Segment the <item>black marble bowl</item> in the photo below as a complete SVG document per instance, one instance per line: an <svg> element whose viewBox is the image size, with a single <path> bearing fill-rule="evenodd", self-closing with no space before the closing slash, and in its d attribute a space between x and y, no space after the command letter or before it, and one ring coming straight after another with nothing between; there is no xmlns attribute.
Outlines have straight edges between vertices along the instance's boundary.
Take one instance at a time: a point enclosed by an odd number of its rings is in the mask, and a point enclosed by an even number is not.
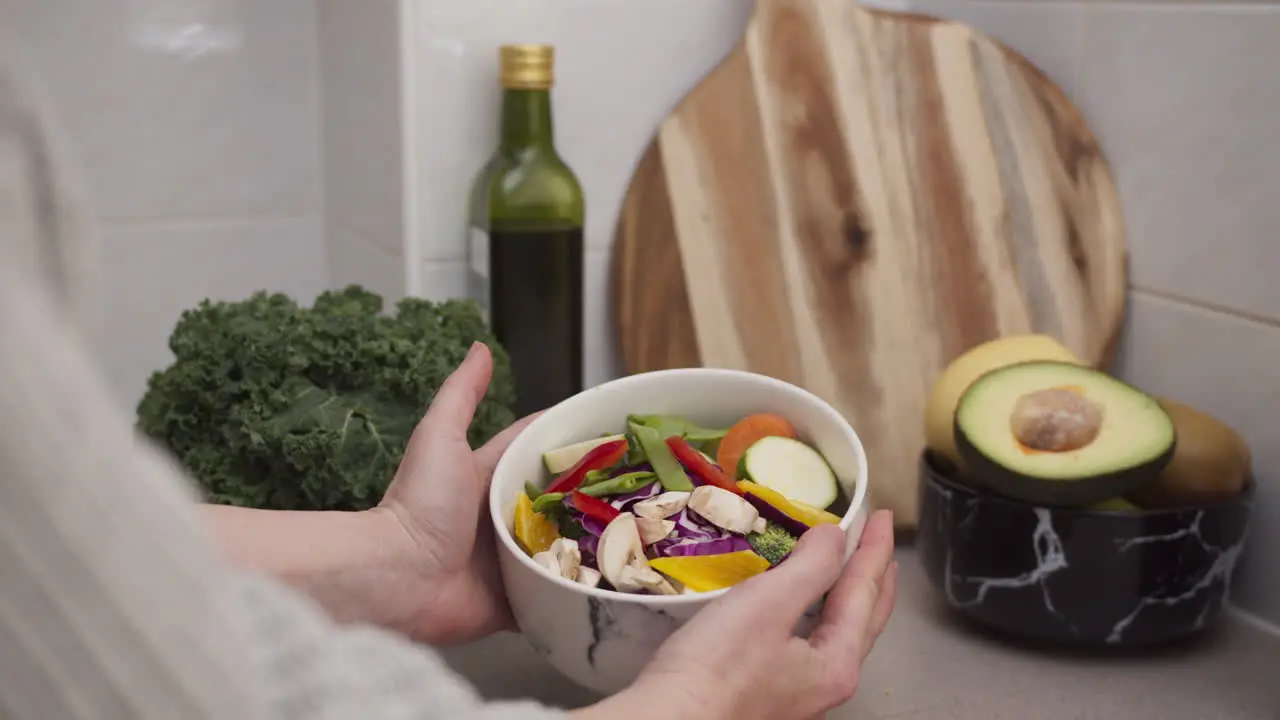
<svg viewBox="0 0 1280 720"><path fill-rule="evenodd" d="M1020 639L1088 646L1144 647L1182 638L1206 627L1221 613L1246 536L1254 490L1252 482L1239 497L1217 504L1172 510L1118 511L1041 507L957 483L927 451L920 466L921 500L917 544L924 569L946 604L980 624Z"/></svg>

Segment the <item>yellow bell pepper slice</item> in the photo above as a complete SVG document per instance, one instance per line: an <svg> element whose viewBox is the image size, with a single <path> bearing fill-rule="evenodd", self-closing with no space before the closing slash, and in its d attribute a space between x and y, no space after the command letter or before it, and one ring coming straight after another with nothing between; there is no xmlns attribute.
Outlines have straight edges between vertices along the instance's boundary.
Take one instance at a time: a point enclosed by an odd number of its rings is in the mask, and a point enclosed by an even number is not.
<svg viewBox="0 0 1280 720"><path fill-rule="evenodd" d="M752 551L740 551L713 555L665 557L648 561L651 567L697 592L707 592L730 587L769 569L769 562Z"/></svg>
<svg viewBox="0 0 1280 720"><path fill-rule="evenodd" d="M798 501L790 500L780 493L774 490L750 481L743 480L738 482L739 489L744 492L753 494L790 517L810 527L820 524L840 524L841 518L833 514Z"/></svg>
<svg viewBox="0 0 1280 720"><path fill-rule="evenodd" d="M550 549L553 542L560 537L556 525L544 515L535 511L531 500L526 493L521 492L518 498L514 516L514 534L517 541L530 556Z"/></svg>

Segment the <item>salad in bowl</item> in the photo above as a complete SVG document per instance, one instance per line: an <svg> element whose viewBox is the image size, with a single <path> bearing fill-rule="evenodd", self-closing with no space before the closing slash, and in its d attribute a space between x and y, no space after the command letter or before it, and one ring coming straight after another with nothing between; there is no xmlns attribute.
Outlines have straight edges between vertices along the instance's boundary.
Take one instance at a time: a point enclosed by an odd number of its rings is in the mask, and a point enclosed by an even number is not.
<svg viewBox="0 0 1280 720"><path fill-rule="evenodd" d="M535 652L576 683L608 695L631 684L669 636L735 586L784 562L799 535L817 524L833 523L846 534L846 558L854 552L866 520L867 457L858 434L835 408L804 388L762 374L719 368L685 368L628 375L587 389L540 414L512 441L495 469L489 491L489 506L504 590L520 632ZM800 635L822 609L818 603L796 630Z"/></svg>
<svg viewBox="0 0 1280 720"><path fill-rule="evenodd" d="M587 586L620 593L658 595L692 594L726 589L784 561L801 534L816 524L838 524L849 503L824 455L803 439L789 419L775 412L747 414L726 428L704 428L676 415L628 415L626 433L604 434L543 452L544 477L527 483L515 505L512 527L517 544L547 573Z"/></svg>

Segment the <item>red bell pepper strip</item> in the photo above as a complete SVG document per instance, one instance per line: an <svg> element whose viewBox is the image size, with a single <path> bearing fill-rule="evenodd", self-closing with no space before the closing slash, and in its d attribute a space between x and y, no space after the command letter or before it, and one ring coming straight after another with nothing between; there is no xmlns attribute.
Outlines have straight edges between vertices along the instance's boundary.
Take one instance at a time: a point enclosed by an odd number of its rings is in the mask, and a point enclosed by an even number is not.
<svg viewBox="0 0 1280 720"><path fill-rule="evenodd" d="M586 453L579 462L558 476L544 492L549 493L567 493L576 489L582 484L589 472L612 467L622 460L628 449L628 443L626 439L621 439L597 446Z"/></svg>
<svg viewBox="0 0 1280 720"><path fill-rule="evenodd" d="M575 490L572 495L574 507L584 514L607 525L620 515L620 511L607 502Z"/></svg>
<svg viewBox="0 0 1280 720"><path fill-rule="evenodd" d="M693 476L695 480L705 485L712 485L741 496L743 492L733 480L711 462L683 438L678 436L671 436L665 441L674 456Z"/></svg>

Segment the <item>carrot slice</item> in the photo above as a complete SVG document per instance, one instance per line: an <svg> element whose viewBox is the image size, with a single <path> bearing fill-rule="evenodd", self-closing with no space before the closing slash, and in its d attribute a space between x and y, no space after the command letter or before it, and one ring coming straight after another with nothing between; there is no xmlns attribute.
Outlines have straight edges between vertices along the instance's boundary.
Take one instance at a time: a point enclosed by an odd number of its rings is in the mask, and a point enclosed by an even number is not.
<svg viewBox="0 0 1280 720"><path fill-rule="evenodd" d="M738 478L738 466L742 457L751 446L761 439L773 436L785 437L794 439L798 437L797 431L790 421L779 415L771 413L759 413L744 417L731 427L719 443L717 454L717 462L726 474L733 478Z"/></svg>

